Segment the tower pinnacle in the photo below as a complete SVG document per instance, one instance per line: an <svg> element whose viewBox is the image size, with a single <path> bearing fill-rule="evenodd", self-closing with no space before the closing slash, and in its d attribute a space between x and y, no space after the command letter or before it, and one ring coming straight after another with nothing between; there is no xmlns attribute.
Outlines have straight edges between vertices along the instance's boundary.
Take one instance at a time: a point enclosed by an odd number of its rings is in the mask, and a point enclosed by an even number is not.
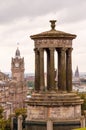
<svg viewBox="0 0 86 130"><path fill-rule="evenodd" d="M20 57L20 51L18 47L17 48L17 49L15 53L15 57L21 58Z"/></svg>

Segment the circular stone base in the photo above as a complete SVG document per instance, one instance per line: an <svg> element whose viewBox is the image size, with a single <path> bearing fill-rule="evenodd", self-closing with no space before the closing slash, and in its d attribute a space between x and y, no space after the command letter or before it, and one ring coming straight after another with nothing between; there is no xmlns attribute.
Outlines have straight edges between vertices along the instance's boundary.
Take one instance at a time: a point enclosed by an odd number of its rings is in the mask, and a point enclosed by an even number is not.
<svg viewBox="0 0 86 130"><path fill-rule="evenodd" d="M53 91L49 92L48 91L46 92L41 92L37 93L35 92L33 93L31 98L26 101L27 105L28 103L27 112L28 110L27 120L29 120L34 121L32 120L38 121L36 120L41 121L39 120L44 121L46 121L48 119L52 120L58 122L56 121L60 121L67 120L65 121L72 120L80 119L81 115L81 104L83 103L83 99L82 101L79 96L76 96L78 95L72 92L71 93L63 92L57 92Z"/></svg>
<svg viewBox="0 0 86 130"><path fill-rule="evenodd" d="M72 92L70 93L64 92L60 92L56 91L58 92L52 91L47 92L49 91L45 92L38 92L40 93L33 92L33 93L30 99L26 101L28 104L28 105L32 106L36 105L34 106L47 106L48 107L53 106L51 107L55 106L53 107L58 106L68 106L73 105L71 106L75 105L79 105L83 103L83 99L82 101L78 95L77 97L77 94Z"/></svg>

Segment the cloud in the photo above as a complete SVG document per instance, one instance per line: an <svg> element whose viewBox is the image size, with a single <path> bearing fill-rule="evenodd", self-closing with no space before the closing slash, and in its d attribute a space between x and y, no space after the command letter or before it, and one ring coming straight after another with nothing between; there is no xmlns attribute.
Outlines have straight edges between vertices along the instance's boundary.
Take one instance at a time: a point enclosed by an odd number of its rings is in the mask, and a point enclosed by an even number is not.
<svg viewBox="0 0 86 130"><path fill-rule="evenodd" d="M82 0L75 0L77 1L73 0L72 1L66 0L39 0L41 1L37 0L3 0L0 4L0 23L5 23L15 21L23 17L28 18L33 18L33 19L39 16L41 16L45 15L49 13L58 13L62 11L63 9L63 13L61 17L63 17L63 19L67 22L75 21L79 20L78 21L82 19L86 19L86 16L84 14L86 11L86 2L85 0L81 1Z"/></svg>
<svg viewBox="0 0 86 130"><path fill-rule="evenodd" d="M15 51L17 47L17 42L21 43L20 44L19 46L21 53L22 56L25 57L25 62L26 70L30 72L33 71L34 67L34 50L33 52L34 46L34 41L30 39L30 35L39 33L50 29L49 19L56 19L57 21L56 25L57 23L56 29L71 33L73 33L77 35L77 37L74 41L73 48L74 48L73 53L74 62L73 63L73 67L74 65L76 66L79 62L80 66L80 69L81 67L83 71L82 62L83 64L83 56L85 56L86 44L85 46L86 40L85 41L86 27L86 18L85 14L86 10L86 0L80 1L82 0L0 0L0 56L1 62L0 67L2 66L3 70L7 71L10 67L9 66L11 61L11 57L15 55ZM8 66L9 67L5 67L5 61ZM82 60L78 61L80 57L81 59ZM85 71L85 66L84 69Z"/></svg>

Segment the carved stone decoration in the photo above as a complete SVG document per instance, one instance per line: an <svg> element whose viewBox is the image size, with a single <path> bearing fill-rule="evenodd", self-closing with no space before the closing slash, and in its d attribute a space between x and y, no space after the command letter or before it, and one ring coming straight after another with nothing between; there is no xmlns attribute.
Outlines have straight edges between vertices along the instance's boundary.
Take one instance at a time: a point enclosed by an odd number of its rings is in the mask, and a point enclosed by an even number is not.
<svg viewBox="0 0 86 130"><path fill-rule="evenodd" d="M55 47L70 47L68 48L72 47L72 40L60 39L59 40L53 39L45 39L47 40L43 39L41 40L36 40L35 43L35 48L39 48L37 47L42 48Z"/></svg>

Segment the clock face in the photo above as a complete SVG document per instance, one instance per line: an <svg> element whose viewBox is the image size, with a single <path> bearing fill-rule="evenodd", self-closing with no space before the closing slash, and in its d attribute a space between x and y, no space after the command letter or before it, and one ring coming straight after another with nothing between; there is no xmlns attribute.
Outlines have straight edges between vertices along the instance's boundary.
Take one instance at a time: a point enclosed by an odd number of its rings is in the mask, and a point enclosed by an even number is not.
<svg viewBox="0 0 86 130"><path fill-rule="evenodd" d="M15 63L15 67L19 67L19 63Z"/></svg>

